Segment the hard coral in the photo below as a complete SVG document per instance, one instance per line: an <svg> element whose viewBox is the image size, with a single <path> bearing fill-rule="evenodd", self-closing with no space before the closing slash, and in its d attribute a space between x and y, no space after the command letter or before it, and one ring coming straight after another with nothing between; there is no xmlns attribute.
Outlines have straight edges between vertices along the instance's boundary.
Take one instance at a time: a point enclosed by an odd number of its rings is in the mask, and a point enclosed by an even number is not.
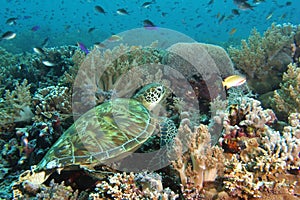
<svg viewBox="0 0 300 200"><path fill-rule="evenodd" d="M273 191L277 188L284 188L290 190L295 187L295 178L290 178L291 173L299 175L299 161L300 141L297 137L299 130L298 124L299 118L297 114L293 114L290 119L294 126L289 126L285 127L282 133L274 130L270 127L276 120L274 113L269 110L265 110L260 107L260 103L256 100L249 98L245 98L242 102L234 107L239 108L233 112L229 110L228 117L225 117L223 122L224 132L222 146L225 150L227 159L225 165L224 183L231 196L234 196L246 199L250 197L261 197L264 190ZM232 150L231 142L236 142L238 146ZM231 154L233 151L236 154Z"/></svg>
<svg viewBox="0 0 300 200"><path fill-rule="evenodd" d="M106 199L153 199L151 200L166 199L164 200L170 199L174 200L178 198L178 195L171 191L167 188L163 189L161 178L158 174L140 173L141 174L128 173L130 174L124 173L116 173L113 175L109 176L107 181L101 181L97 184L95 190L97 191L90 194L90 198L97 200Z"/></svg>
<svg viewBox="0 0 300 200"><path fill-rule="evenodd" d="M49 87L38 89L36 93L35 93L33 97L33 101L35 116L36 121L40 121L47 122L47 121L52 120L54 115L67 116L71 114L72 112L71 96L71 92L67 87L61 86L49 86Z"/></svg>

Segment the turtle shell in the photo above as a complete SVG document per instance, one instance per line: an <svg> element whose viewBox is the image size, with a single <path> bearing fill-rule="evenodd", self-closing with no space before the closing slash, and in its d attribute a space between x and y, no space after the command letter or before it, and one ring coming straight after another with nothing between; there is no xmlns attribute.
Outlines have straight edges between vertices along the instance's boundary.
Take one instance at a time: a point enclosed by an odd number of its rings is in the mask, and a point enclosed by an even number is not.
<svg viewBox="0 0 300 200"><path fill-rule="evenodd" d="M40 171L41 170L59 168L75 165L85 166L90 169L99 164L106 164L109 162L125 157L130 153L134 151L150 137L155 129L155 119L150 114L149 110L140 102L134 99L118 98L111 101L106 102L90 110L77 119L75 123L65 132L51 148L41 162L37 165L36 170Z"/></svg>

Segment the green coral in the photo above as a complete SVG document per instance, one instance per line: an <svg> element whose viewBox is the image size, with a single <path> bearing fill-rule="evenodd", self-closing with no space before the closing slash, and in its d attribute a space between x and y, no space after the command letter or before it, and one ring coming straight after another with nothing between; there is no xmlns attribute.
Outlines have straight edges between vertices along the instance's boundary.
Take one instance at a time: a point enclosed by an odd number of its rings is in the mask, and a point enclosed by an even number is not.
<svg viewBox="0 0 300 200"><path fill-rule="evenodd" d="M290 45L293 41L293 37L296 31L297 31L297 27L290 25L292 24L277 25L273 22L272 26L267 29L261 37L260 33L254 28L251 34L247 40L242 40L240 48L233 47L229 47L228 51L230 56L234 63L237 69L241 70L247 76L249 85L254 88L255 92L262 94L270 91L278 87L280 80L280 76L284 70L287 64L292 61L291 54ZM270 80L273 84L269 84Z"/></svg>
<svg viewBox="0 0 300 200"><path fill-rule="evenodd" d="M287 71L283 74L282 82L280 85L280 89L274 91L273 104L274 109L277 111L281 118L285 118L286 119L289 114L295 112L300 112L300 68L297 68L296 64L289 64L288 67Z"/></svg>

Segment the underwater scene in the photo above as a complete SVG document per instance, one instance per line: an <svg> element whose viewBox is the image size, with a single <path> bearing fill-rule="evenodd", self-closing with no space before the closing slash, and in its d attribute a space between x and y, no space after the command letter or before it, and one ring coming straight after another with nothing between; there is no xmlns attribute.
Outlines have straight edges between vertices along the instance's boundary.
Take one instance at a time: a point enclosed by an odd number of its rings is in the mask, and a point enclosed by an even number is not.
<svg viewBox="0 0 300 200"><path fill-rule="evenodd" d="M113 0L53 0L0 0L0 130L0 200L104 200L108 199L125 200L261 200L300 200L300 0Z"/></svg>

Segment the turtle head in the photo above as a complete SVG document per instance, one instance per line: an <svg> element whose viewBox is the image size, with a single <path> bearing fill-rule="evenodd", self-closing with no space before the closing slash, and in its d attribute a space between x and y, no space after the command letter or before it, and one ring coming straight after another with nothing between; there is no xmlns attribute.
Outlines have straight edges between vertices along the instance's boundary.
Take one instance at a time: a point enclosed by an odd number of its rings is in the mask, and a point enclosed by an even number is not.
<svg viewBox="0 0 300 200"><path fill-rule="evenodd" d="M161 84L157 83L152 83L143 87L133 98L137 99L139 101L149 110L153 110L154 107L161 102L161 101L165 96L166 92L166 88Z"/></svg>

